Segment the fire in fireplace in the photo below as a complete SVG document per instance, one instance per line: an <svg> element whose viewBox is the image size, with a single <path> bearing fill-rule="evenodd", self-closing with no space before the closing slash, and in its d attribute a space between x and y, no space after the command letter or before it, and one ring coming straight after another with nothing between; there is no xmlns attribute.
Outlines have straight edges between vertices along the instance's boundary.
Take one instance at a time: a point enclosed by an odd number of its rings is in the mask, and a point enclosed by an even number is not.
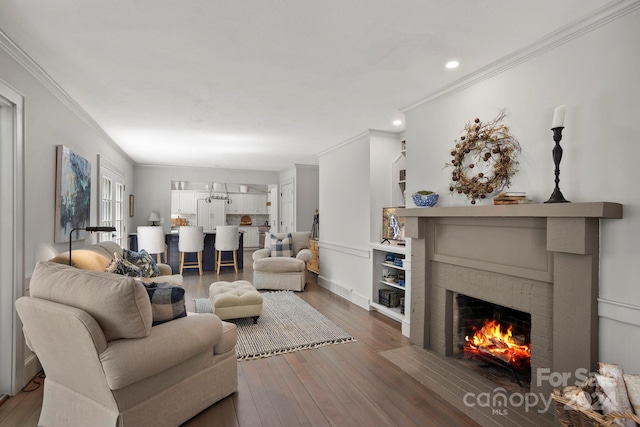
<svg viewBox="0 0 640 427"><path fill-rule="evenodd" d="M498 305L462 294L457 294L454 312L457 334L456 341L457 353L467 359L473 360L480 370L486 367L493 368L492 371L502 372L500 383L506 378L514 381L520 386L527 387L530 380L531 345L530 341L531 319L530 314ZM495 377L496 373L491 372L491 376Z"/></svg>

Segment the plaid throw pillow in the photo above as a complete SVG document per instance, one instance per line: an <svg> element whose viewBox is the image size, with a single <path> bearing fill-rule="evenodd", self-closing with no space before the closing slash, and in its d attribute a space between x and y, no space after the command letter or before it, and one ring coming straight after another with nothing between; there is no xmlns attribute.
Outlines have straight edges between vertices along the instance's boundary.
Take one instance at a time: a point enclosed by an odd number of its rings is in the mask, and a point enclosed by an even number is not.
<svg viewBox="0 0 640 427"><path fill-rule="evenodd" d="M128 261L123 258L118 252L114 252L113 258L110 264L106 267L105 271L109 273L113 273L127 276L136 277L142 277L142 272L140 268Z"/></svg>
<svg viewBox="0 0 640 427"><path fill-rule="evenodd" d="M275 236L271 236L271 257L293 257L293 245L292 236L289 232L285 238L280 239Z"/></svg>
<svg viewBox="0 0 640 427"><path fill-rule="evenodd" d="M160 271L157 264L153 258L146 250L142 249L137 252L126 249L123 249L123 255L124 259L137 266L142 272L143 277L156 277L160 275Z"/></svg>
<svg viewBox="0 0 640 427"><path fill-rule="evenodd" d="M185 301L185 288L167 283L157 283L153 282L148 284L143 282L151 301L153 318L152 327L178 318L187 316Z"/></svg>

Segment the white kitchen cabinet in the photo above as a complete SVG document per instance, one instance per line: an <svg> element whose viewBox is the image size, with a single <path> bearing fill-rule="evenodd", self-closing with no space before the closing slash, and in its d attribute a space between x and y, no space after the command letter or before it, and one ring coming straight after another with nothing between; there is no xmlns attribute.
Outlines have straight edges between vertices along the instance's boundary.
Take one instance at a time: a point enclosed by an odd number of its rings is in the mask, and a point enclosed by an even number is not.
<svg viewBox="0 0 640 427"><path fill-rule="evenodd" d="M213 231L217 225L225 225L226 223L225 212L226 200L212 200L211 203L207 203L204 199L199 199L197 202L197 225L202 226L205 231Z"/></svg>
<svg viewBox="0 0 640 427"><path fill-rule="evenodd" d="M196 214L197 210L196 201L196 192L189 190L172 190L171 195L171 210L172 214L180 214L184 215L189 214Z"/></svg>
<svg viewBox="0 0 640 427"><path fill-rule="evenodd" d="M233 193L229 195L232 202L227 209L227 213L240 214L268 214L267 205L266 206L267 198L266 194L243 194Z"/></svg>
<svg viewBox="0 0 640 427"><path fill-rule="evenodd" d="M245 248L250 247L248 248L259 247L258 227L250 226L239 226L239 230L244 232L243 241L243 245Z"/></svg>

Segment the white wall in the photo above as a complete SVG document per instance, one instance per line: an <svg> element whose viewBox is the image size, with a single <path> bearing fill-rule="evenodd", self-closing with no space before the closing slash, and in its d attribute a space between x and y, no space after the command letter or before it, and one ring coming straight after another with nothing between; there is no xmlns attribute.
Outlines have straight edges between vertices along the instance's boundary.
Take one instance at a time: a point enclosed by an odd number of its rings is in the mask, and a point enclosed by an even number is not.
<svg viewBox="0 0 640 427"><path fill-rule="evenodd" d="M142 225L148 225L148 218L151 211L156 211L164 220L163 227L168 231L171 227L170 219L171 207L171 181L217 182L238 183L250 185L255 184L265 185L278 183L279 176L278 172L236 169L177 167L142 165L136 165L134 170L135 186L133 191L135 195L135 215L133 219L133 227L131 231L135 231L136 227Z"/></svg>
<svg viewBox="0 0 640 427"><path fill-rule="evenodd" d="M370 230L370 170L369 166L370 150L369 134L366 134L319 155L320 177L320 284L345 297L364 308L368 309L369 300L371 292L371 270L369 254Z"/></svg>
<svg viewBox="0 0 640 427"><path fill-rule="evenodd" d="M567 104L567 109L562 144L564 154L561 165L560 186L565 198L573 202L606 201L624 203L624 220L602 220L601 230L600 311L601 317L600 360L622 364L627 372L640 372L640 288L634 266L640 255L637 239L640 234L640 196L636 187L640 179L638 164L640 157L640 82L638 78L640 35L640 11L636 11L589 31L558 46L502 71L465 89L438 97L417 108L406 111L407 167L407 194L411 194L426 184L440 193L439 206L463 205L468 204L462 195L449 195L450 169L442 169L451 158L449 153L464 124L476 117L486 120L493 119L499 108L506 107L510 114L505 121L521 142L520 171L514 178L511 190L526 191L528 197L538 202L547 201L554 187L554 167L551 155L553 144L550 128L554 109L558 104Z"/></svg>
<svg viewBox="0 0 640 427"><path fill-rule="evenodd" d="M25 142L24 189L24 255L24 271L15 272L27 290L28 280L36 263L36 252L41 244L51 245L59 252L68 250L68 243L54 244L56 162L56 145L64 145L91 161L91 179L92 185L90 223L97 224L98 214L98 155L103 156L126 174L126 185L130 189L133 173L132 162L104 133L91 118L63 93L58 90L28 58L20 56L20 52L14 48L12 55L0 48L0 79L23 95L25 100L24 117ZM34 365L34 360L27 351L25 362L27 366L26 372L16 375L22 381L27 382L35 372L30 371ZM91 235L86 241L73 242L74 249L93 243L96 237ZM17 335L21 341L20 326L2 324L0 328L16 328ZM12 286L3 282L0 286ZM3 341L2 346L11 344ZM20 57L20 63L15 60Z"/></svg>
<svg viewBox="0 0 640 427"><path fill-rule="evenodd" d="M313 225L314 211L319 208L319 166L315 165L296 165L296 183L295 187L296 193L296 218L295 222L296 226L296 231L311 231Z"/></svg>
<svg viewBox="0 0 640 427"><path fill-rule="evenodd" d="M400 155L401 151L400 138L398 134L376 131L370 131L370 154L369 158L370 166L370 223L369 242L380 243L382 234L382 208L393 206L392 201L392 187L398 185L398 177L393 176L392 171L392 162L396 160Z"/></svg>

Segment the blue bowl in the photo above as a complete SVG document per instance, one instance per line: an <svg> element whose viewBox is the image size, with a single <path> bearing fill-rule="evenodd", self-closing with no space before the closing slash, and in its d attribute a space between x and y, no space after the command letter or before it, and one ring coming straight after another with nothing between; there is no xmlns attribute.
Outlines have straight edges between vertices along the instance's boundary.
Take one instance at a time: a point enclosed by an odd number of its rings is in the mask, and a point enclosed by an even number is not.
<svg viewBox="0 0 640 427"><path fill-rule="evenodd" d="M428 195L424 195L416 193L413 193L412 197L415 204L420 207L430 207L435 206L438 201L439 195L434 193Z"/></svg>

